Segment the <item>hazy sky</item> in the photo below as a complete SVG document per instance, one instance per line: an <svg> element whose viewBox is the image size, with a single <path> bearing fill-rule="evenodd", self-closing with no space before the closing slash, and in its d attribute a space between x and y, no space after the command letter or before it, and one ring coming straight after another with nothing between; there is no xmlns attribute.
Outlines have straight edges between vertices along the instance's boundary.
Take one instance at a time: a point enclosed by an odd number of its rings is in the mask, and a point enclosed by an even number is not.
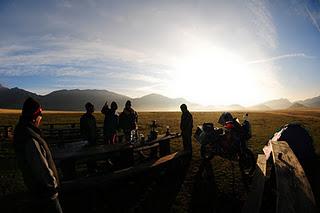
<svg viewBox="0 0 320 213"><path fill-rule="evenodd" d="M183 97L196 103L221 105L237 103L244 105L251 105L270 99L285 97L291 100L297 100L320 95L320 0L295 0L277 1L252 0L218 1L211 0L177 1L149 1L113 1L75 0L29 1L0 0L0 83L8 87L18 87L42 94L61 89L106 89L133 97L137 97L151 93L158 93L171 97Z"/></svg>

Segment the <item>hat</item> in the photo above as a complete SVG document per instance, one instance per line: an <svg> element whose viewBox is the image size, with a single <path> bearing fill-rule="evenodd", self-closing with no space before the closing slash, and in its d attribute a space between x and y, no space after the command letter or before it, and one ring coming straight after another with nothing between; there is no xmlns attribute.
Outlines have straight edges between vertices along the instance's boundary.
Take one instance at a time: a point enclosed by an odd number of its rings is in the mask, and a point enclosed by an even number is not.
<svg viewBox="0 0 320 213"><path fill-rule="evenodd" d="M85 109L88 111L92 111L94 107L94 106L91 102L87 102L85 105Z"/></svg>
<svg viewBox="0 0 320 213"><path fill-rule="evenodd" d="M37 101L30 97L26 99L23 105L22 112L22 116L24 117L31 118L35 118L40 115L42 115L42 109L40 105Z"/></svg>
<svg viewBox="0 0 320 213"><path fill-rule="evenodd" d="M127 100L125 104L125 107L129 108L130 106L131 108L131 101L129 100Z"/></svg>
<svg viewBox="0 0 320 213"><path fill-rule="evenodd" d="M180 107L181 110L187 110L187 105L185 104L181 104Z"/></svg>
<svg viewBox="0 0 320 213"><path fill-rule="evenodd" d="M118 107L116 102L113 101L111 104L111 109L116 110L117 110Z"/></svg>

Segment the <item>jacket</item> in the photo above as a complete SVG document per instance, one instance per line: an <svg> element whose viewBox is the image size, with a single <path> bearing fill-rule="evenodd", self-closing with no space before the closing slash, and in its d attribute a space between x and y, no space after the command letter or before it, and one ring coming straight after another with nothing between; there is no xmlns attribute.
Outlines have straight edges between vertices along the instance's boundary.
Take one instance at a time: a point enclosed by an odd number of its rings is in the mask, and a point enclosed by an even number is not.
<svg viewBox="0 0 320 213"><path fill-rule="evenodd" d="M180 129L182 132L182 134L190 134L191 136L192 132L193 124L193 119L192 114L188 111L184 112L183 112L181 116Z"/></svg>
<svg viewBox="0 0 320 213"><path fill-rule="evenodd" d="M126 132L137 129L138 115L132 108L124 108L123 112L121 113L119 117L120 127Z"/></svg>
<svg viewBox="0 0 320 213"><path fill-rule="evenodd" d="M105 116L104 125L104 133L105 135L112 134L116 133L116 132L119 127L119 118L118 114L115 111L110 109L106 114Z"/></svg>
<svg viewBox="0 0 320 213"><path fill-rule="evenodd" d="M59 178L57 170L54 162L52 156L51 152L47 144L41 135L41 131L31 123L26 121L21 117L18 123L15 128L14 135L14 147L16 154L18 165L23 175L24 182L29 190L34 196L39 197L54 199L58 196Z"/></svg>
<svg viewBox="0 0 320 213"><path fill-rule="evenodd" d="M86 113L82 115L80 119L80 128L81 136L86 140L88 140L88 142L91 146L92 145L96 143L96 121L95 117L91 114L90 113Z"/></svg>

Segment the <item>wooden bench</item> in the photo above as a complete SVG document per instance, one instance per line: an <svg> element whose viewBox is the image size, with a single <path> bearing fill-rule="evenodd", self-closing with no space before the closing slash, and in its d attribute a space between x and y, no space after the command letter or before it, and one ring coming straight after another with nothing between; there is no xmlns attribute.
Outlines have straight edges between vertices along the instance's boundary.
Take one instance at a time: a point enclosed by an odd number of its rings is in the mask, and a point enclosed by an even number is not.
<svg viewBox="0 0 320 213"><path fill-rule="evenodd" d="M140 206L144 202L143 198L150 195L149 190L158 190L151 187L156 184L162 184L161 187L167 187L167 190L160 191L156 191L156 193L165 193L170 190L175 190L173 186L179 180L183 179L183 174L182 170L187 168L189 159L189 153L183 151L181 152L173 153L156 160L154 160L112 172L108 174L79 178L74 180L66 181L62 181L61 185L61 189L59 197L65 211L72 212L72 210L76 209L81 212L91 212L88 206L99 207L103 206L103 212L107 211L114 212L142 212L140 211L133 211L135 206ZM20 193L0 199L1 209L4 212L29 212L38 204L25 193ZM128 199L128 194L136 196L132 197L129 205L126 199L124 204L122 199L115 201L118 202L114 209L108 205L114 200L104 199L115 195ZM137 189L141 186L137 185L137 188L133 187L127 189L125 185L140 183L140 178L146 186L142 186L141 185L143 192ZM163 194L163 200L170 199L170 194ZM124 185L120 190L120 192L115 192L118 188L116 187ZM152 197L151 199L152 207L154 207ZM174 182L167 182L168 179ZM164 201L162 205L166 205ZM121 196L123 192L125 195Z"/></svg>
<svg viewBox="0 0 320 213"><path fill-rule="evenodd" d="M89 189L94 190L94 188L99 187L105 186L108 184L112 184L112 180L117 180L135 176L142 173L150 171L150 170L168 166L168 164L173 162L179 159L190 159L186 157L188 157L189 153L184 151L180 151L182 152L177 152L167 155L156 160L153 160L145 163L115 171L111 173L105 175L81 178L74 180L62 182L62 192L65 193L71 192L77 190L82 190Z"/></svg>
<svg viewBox="0 0 320 213"><path fill-rule="evenodd" d="M72 179L76 177L76 172L75 168L76 164L86 163L89 161L107 160L109 158L118 155L117 159L117 163L119 167L125 168L130 166L134 163L133 154L133 147L126 144L116 144L114 145L104 145L88 146L84 145L77 148L73 150L67 149L58 149L54 150L53 156L57 166L61 168L64 178L68 179Z"/></svg>
<svg viewBox="0 0 320 213"><path fill-rule="evenodd" d="M163 135L155 140L141 144L131 145L127 143L122 143L110 145L104 145L88 146L84 143L80 141L77 146L71 144L69 145L64 145L59 148L59 144L53 151L54 160L61 169L64 178L68 179L72 179L76 177L76 165L77 165L89 162L89 161L94 162L101 160L106 160L114 158L115 168L124 168L132 166L134 163L134 152L141 152L145 150L151 150L150 158L158 158L157 150L159 146L159 156L162 157L166 155L170 154L170 139L175 138L180 136L178 135Z"/></svg>

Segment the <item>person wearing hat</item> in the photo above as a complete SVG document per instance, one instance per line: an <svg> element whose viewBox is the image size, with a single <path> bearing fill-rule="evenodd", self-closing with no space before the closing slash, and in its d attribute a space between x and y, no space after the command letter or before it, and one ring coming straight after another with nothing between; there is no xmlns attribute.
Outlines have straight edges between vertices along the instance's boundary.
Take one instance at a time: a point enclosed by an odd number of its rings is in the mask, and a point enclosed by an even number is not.
<svg viewBox="0 0 320 213"><path fill-rule="evenodd" d="M94 110L94 106L92 103L88 102L85 105L86 113L83 114L80 119L80 131L83 138L83 139L87 140L89 145L95 145L96 143L96 128L97 130L96 123L96 119L94 115L93 114Z"/></svg>
<svg viewBox="0 0 320 213"><path fill-rule="evenodd" d="M32 198L35 199L35 205L32 211L35 212L62 212L58 197L59 179L58 173L49 148L45 140L43 139L42 134L39 128L42 118L42 109L39 103L32 98L27 98L23 104L22 113L14 131L14 139L13 143L16 154L18 165L22 173L24 181Z"/></svg>
<svg viewBox="0 0 320 213"><path fill-rule="evenodd" d="M126 141L130 141L131 131L137 129L138 115L136 111L131 107L131 101L129 100L125 103L125 107L119 117L119 124L121 129L123 129L123 133L124 131Z"/></svg>
<svg viewBox="0 0 320 213"><path fill-rule="evenodd" d="M117 141L117 132L119 125L119 117L116 111L118 107L116 102L113 101L111 104L111 107L107 112L105 116L104 125L104 131L105 139L107 144L115 144Z"/></svg>
<svg viewBox="0 0 320 213"><path fill-rule="evenodd" d="M80 119L80 131L81 135L84 140L88 141L88 146L92 146L96 145L97 141L96 140L97 136L96 131L97 130L96 123L96 119L94 115L93 114L94 110L94 106L92 103L88 102L85 105L86 113L83 114ZM87 163L87 167L89 174L93 174L97 172L97 165L95 161L96 160L89 159Z"/></svg>
<svg viewBox="0 0 320 213"><path fill-rule="evenodd" d="M193 119L192 114L188 111L187 106L186 104L182 104L180 107L180 108L182 112L181 118L180 127L183 143L184 150L189 151L190 151L192 155L192 142L191 137L192 137Z"/></svg>

